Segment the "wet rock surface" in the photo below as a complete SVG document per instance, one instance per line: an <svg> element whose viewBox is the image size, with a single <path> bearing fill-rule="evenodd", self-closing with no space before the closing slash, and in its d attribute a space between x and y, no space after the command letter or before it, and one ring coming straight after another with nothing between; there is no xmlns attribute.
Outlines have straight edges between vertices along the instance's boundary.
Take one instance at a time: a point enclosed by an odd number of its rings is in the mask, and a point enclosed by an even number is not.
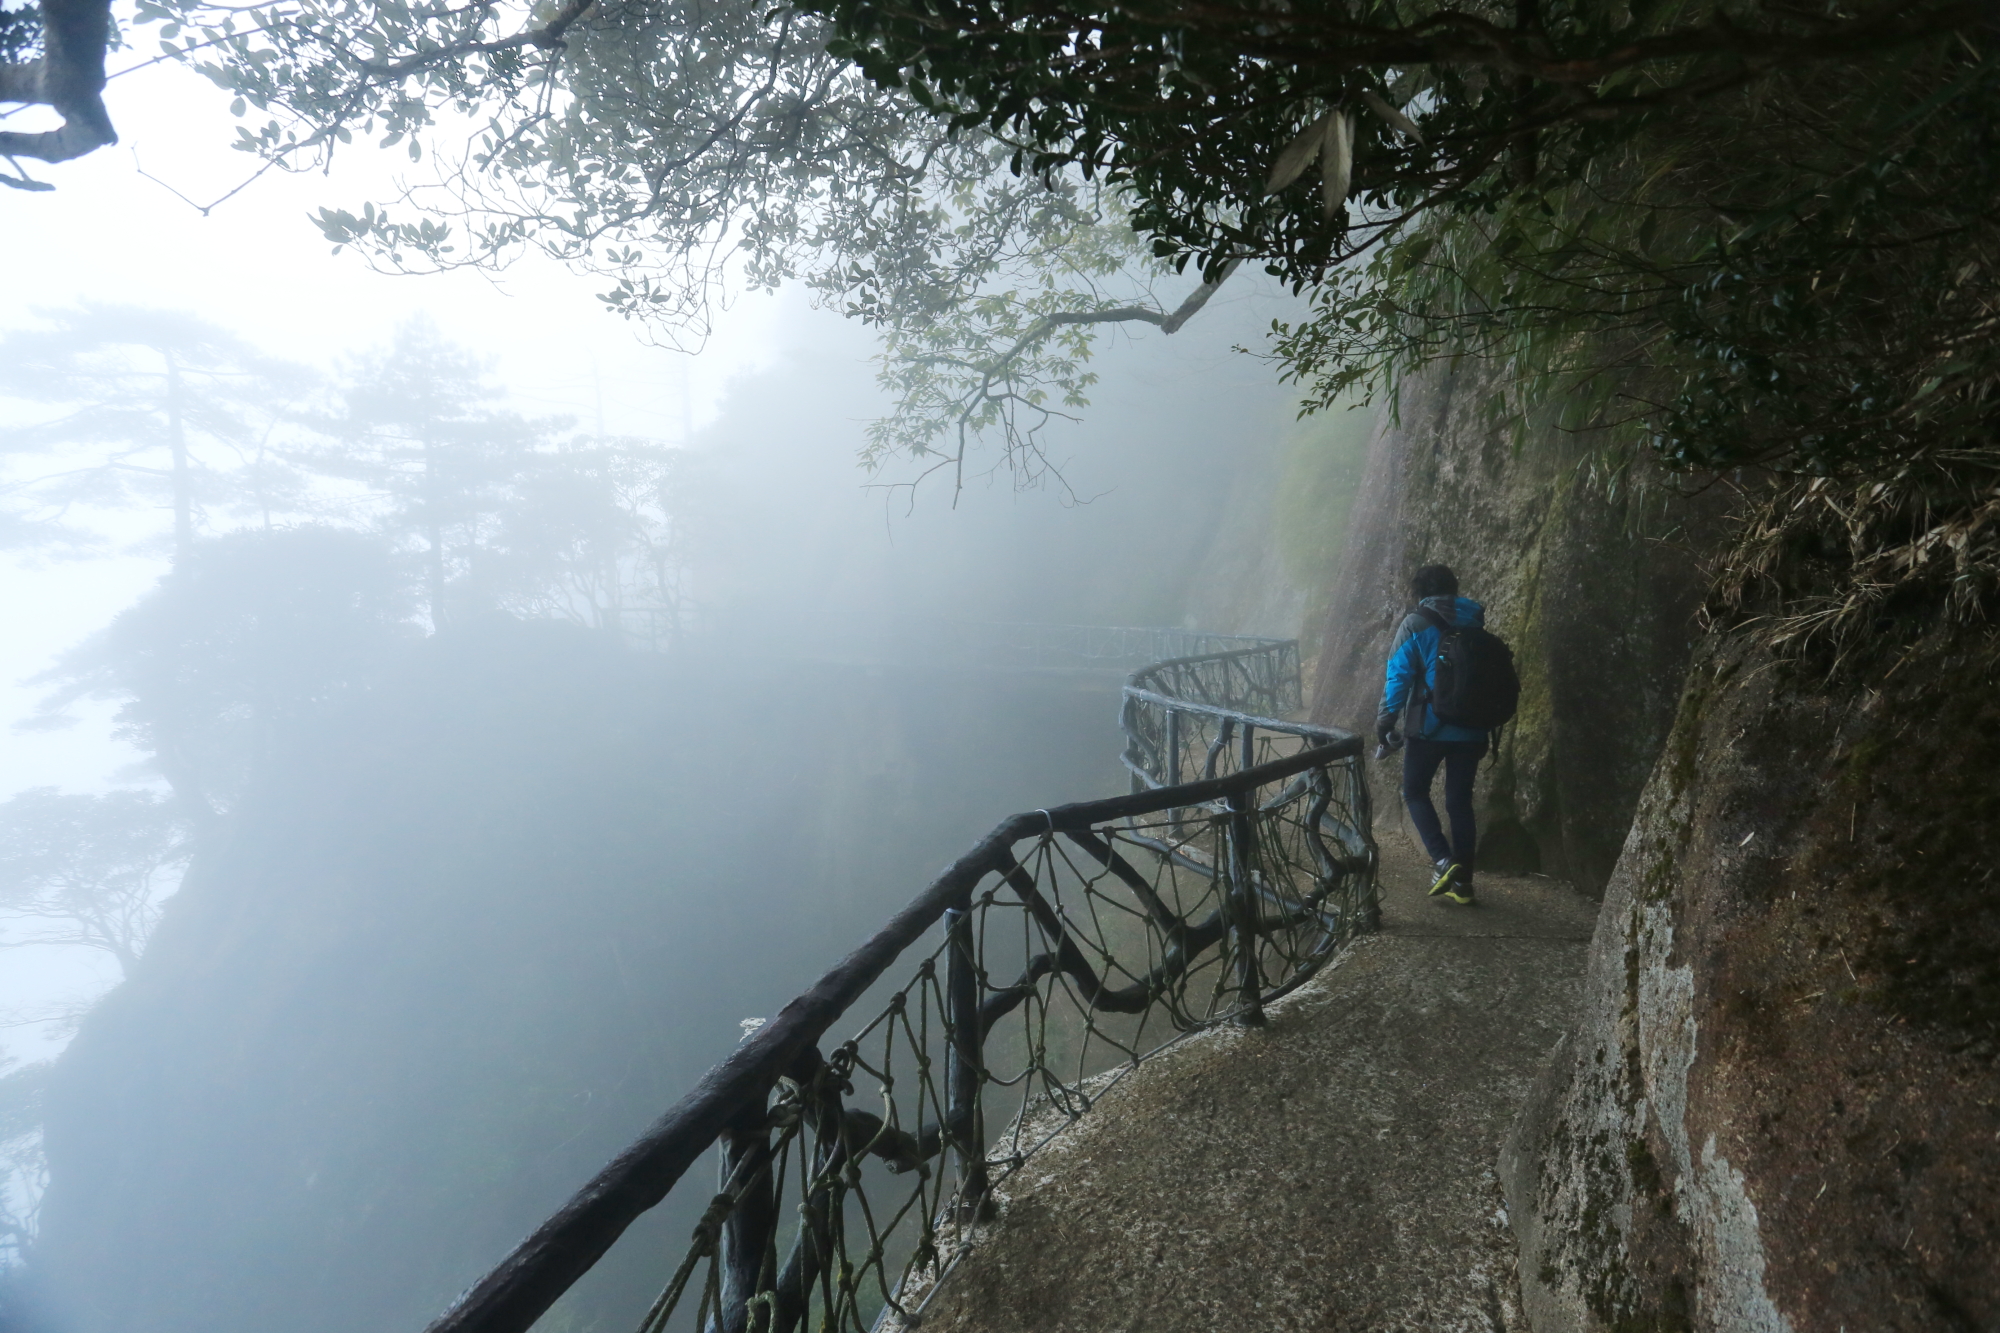
<svg viewBox="0 0 2000 1333"><path fill-rule="evenodd" d="M1399 834L1385 834L1384 931L1357 943L1311 984L1272 1008L1266 1029L1222 1029L1193 1038L1130 1074L1000 1189L1000 1209L921 1313L923 1329L1003 1333L1167 1333L1180 1330L1519 1330L1514 1247L1494 1169L1504 1132L1573 1010L1595 906L1552 879L1488 878L1476 909L1427 901L1422 863Z"/></svg>
<svg viewBox="0 0 2000 1333"><path fill-rule="evenodd" d="M1490 869L1545 872L1598 896L1612 873L1638 800L1675 715L1705 581L1698 558L1723 528L1720 490L1690 497L1641 474L1606 474L1589 463L1594 442L1531 420L1518 446L1485 409L1494 386L1471 368L1429 371L1405 386L1401 412L1374 437L1344 549L1327 582L1339 592L1328 601L1311 688L1313 717L1367 734L1381 696L1383 662L1408 607L1407 582L1417 566L1439 561L1455 568L1464 593L1486 605L1487 626L1513 646L1522 682L1521 709L1478 779L1482 863Z"/></svg>
<svg viewBox="0 0 2000 1333"><path fill-rule="evenodd" d="M1523 1297L1537 1333L1637 1330L1899 1331L1996 1329L2000 1318L2000 914L1993 870L2000 853L1999 653L1927 640L1875 681L1819 679L1736 635L1698 662L1674 733L1641 805L1593 941L1577 1028L1537 1087L1502 1165L1521 1241Z"/></svg>

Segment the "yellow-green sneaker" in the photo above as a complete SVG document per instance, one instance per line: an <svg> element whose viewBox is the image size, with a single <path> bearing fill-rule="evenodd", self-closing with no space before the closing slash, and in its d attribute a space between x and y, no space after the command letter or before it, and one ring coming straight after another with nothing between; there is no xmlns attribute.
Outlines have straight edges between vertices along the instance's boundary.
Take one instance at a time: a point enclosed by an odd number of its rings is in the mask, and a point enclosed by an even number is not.
<svg viewBox="0 0 2000 1333"><path fill-rule="evenodd" d="M1458 862L1442 860L1437 863L1437 876L1428 892L1428 896L1450 895L1462 879L1464 872Z"/></svg>
<svg viewBox="0 0 2000 1333"><path fill-rule="evenodd" d="M1469 876L1462 875L1447 888L1445 895L1452 902L1463 905L1474 905L1476 901L1474 886Z"/></svg>

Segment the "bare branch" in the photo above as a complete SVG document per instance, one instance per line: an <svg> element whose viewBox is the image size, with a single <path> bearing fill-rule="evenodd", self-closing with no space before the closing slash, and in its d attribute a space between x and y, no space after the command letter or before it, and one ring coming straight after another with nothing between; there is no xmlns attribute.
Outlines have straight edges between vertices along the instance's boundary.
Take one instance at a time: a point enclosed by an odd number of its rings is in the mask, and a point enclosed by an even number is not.
<svg viewBox="0 0 2000 1333"><path fill-rule="evenodd" d="M549 24L502 39L454 43L417 53L401 60L382 65L362 64L361 69L383 82L393 82L419 70L478 54L495 54L530 47L542 50L558 49L563 45L565 33L597 4L599 0L570 0Z"/></svg>

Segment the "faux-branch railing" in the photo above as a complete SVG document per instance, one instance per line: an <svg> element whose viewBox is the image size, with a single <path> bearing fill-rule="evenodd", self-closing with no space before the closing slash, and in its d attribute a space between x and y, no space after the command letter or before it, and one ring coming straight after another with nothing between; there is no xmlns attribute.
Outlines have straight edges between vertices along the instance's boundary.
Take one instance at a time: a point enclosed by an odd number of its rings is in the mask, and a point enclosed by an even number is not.
<svg viewBox="0 0 2000 1333"><path fill-rule="evenodd" d="M1132 674L1123 697L1130 795L1013 815L971 848L872 938L750 1035L673 1108L430 1326L430 1333L523 1333L601 1257L637 1217L661 1202L710 1144L721 1146L719 1185L640 1333L660 1333L674 1324L724 1333L911 1328L988 1207L992 1186L1086 1109L1108 1083L1181 1036L1221 1022L1261 1023L1265 1003L1304 983L1345 940L1376 925L1375 854L1358 736L1271 716L1298 706L1296 644L1232 639L1231 650L1161 661ZM820 1043L900 958L940 925L903 985L883 995L854 1034L826 1052ZM1009 1127L989 1142L986 1127L1004 1119Z"/></svg>

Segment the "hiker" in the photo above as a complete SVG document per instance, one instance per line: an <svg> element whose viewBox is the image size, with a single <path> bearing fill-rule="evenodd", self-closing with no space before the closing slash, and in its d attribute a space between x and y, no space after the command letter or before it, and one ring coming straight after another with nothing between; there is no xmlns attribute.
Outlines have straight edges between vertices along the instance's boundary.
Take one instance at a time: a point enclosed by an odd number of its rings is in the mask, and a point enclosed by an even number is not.
<svg viewBox="0 0 2000 1333"><path fill-rule="evenodd" d="M1401 791L1411 819L1436 869L1429 895L1468 905L1475 902L1474 882L1476 830L1473 796L1474 777L1493 730L1512 716L1519 686L1506 645L1483 631L1484 607L1458 593L1458 578L1447 565L1426 565L1415 572L1409 589L1417 607L1400 624L1386 667L1384 693L1375 727L1382 754L1406 744ZM1447 843L1430 791L1439 767L1445 772L1445 806L1452 831ZM1399 718L1407 713L1407 725L1398 731Z"/></svg>

